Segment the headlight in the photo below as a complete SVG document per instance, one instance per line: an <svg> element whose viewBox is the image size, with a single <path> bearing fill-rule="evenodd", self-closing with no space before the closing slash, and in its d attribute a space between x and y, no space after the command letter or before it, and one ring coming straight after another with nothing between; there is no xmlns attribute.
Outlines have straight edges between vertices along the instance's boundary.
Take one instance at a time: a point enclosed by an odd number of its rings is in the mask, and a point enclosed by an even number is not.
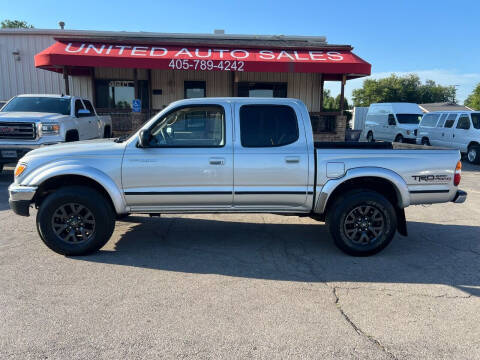
<svg viewBox="0 0 480 360"><path fill-rule="evenodd" d="M40 131L41 129L41 135L58 135L60 130L60 125L57 123L50 123L48 124L41 124Z"/></svg>
<svg viewBox="0 0 480 360"><path fill-rule="evenodd" d="M24 164L20 164L19 162L16 167L14 172L14 176L17 177L21 175L23 173L27 166Z"/></svg>

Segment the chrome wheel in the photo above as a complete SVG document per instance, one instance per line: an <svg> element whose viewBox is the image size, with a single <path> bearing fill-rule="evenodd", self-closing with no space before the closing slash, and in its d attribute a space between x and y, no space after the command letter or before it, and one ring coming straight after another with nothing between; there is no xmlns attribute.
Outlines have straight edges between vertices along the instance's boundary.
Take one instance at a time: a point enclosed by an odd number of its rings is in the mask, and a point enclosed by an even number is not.
<svg viewBox="0 0 480 360"><path fill-rule="evenodd" d="M88 241L94 236L96 222L93 214L86 206L76 203L66 203L56 209L52 218L52 228L57 237L63 241L72 244L80 244Z"/></svg>
<svg viewBox="0 0 480 360"><path fill-rule="evenodd" d="M351 210L346 217L344 223L344 233L351 242L361 245L367 245L376 241L385 231L385 216L379 209L371 205L360 205Z"/></svg>
<svg viewBox="0 0 480 360"><path fill-rule="evenodd" d="M470 162L474 162L477 156L477 150L475 148L471 148L468 150L467 157L469 161Z"/></svg>

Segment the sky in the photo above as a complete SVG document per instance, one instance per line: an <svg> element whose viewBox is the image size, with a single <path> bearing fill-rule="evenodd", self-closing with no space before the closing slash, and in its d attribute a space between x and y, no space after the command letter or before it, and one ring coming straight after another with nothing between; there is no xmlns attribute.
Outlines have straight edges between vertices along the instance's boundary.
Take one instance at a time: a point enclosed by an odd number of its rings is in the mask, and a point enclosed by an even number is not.
<svg viewBox="0 0 480 360"><path fill-rule="evenodd" d="M32 0L0 0L0 20L7 19L24 20L38 28L57 28L60 20L65 21L67 29L92 30L211 33L216 29L222 29L231 34L272 34L326 36L329 44L351 44L356 54L372 64L372 78L380 78L395 73L399 75L415 73L423 80L433 80L442 85L457 85L457 99L461 104L480 81L480 0L435 1L425 0L342 1L302 0L288 1L236 0L212 1L205 0L155 1L139 0L131 1L121 0L109 1L95 0L70 1ZM362 86L363 78L347 82L346 95L350 98L352 89ZM334 95L340 91L338 83L326 83Z"/></svg>

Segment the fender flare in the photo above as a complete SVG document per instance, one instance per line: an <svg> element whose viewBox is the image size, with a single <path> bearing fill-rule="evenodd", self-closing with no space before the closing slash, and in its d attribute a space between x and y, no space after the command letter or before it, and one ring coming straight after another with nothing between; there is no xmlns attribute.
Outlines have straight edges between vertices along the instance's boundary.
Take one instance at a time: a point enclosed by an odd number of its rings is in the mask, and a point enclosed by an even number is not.
<svg viewBox="0 0 480 360"><path fill-rule="evenodd" d="M357 168L349 169L343 177L335 179L328 180L320 190L316 200L315 212L320 214L324 213L331 195L339 185L348 180L365 177L374 177L389 181L394 186L399 200L398 207L402 209L410 205L410 196L407 184L403 178L397 173L389 169L377 167L361 167Z"/></svg>
<svg viewBox="0 0 480 360"><path fill-rule="evenodd" d="M46 181L54 177L71 175L74 176L81 176L86 177L94 181L103 187L110 197L117 213L120 214L128 212L125 199L121 190L110 176L98 169L93 167L72 163L56 163L51 166L44 166L37 169L26 177L22 182L22 185L39 186Z"/></svg>

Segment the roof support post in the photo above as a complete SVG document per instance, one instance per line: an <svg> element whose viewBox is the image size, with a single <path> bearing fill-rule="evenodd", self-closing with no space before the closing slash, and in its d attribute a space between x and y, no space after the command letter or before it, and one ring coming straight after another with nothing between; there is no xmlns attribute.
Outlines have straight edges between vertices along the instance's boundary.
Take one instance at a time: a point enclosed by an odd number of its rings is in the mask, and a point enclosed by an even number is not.
<svg viewBox="0 0 480 360"><path fill-rule="evenodd" d="M67 68L66 66L63 66L63 76L65 84L65 93L66 95L70 95L69 82L69 80Z"/></svg>
<svg viewBox="0 0 480 360"><path fill-rule="evenodd" d="M323 110L323 106L324 98L323 100L324 90L324 79L323 74L321 74L320 89L320 97L319 112L322 112Z"/></svg>
<svg viewBox="0 0 480 360"><path fill-rule="evenodd" d="M138 72L137 68L135 68L133 69L134 85L134 95L135 99L138 99L139 97L138 78Z"/></svg>
<svg viewBox="0 0 480 360"><path fill-rule="evenodd" d="M340 114L343 115L344 105L344 89L346 82L346 74L343 74L342 77L341 87L340 102Z"/></svg>

